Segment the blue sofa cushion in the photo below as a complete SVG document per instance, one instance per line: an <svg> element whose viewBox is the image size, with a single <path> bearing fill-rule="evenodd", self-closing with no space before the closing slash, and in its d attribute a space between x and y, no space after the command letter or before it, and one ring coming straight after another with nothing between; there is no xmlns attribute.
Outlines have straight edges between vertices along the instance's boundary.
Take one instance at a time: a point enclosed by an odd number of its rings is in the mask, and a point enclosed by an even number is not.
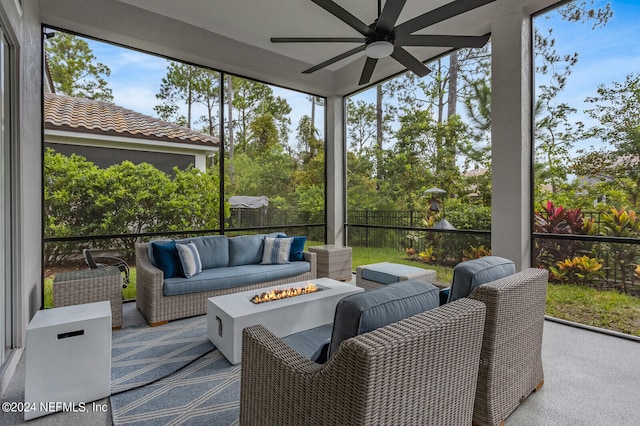
<svg viewBox="0 0 640 426"><path fill-rule="evenodd" d="M290 277L302 274L310 271L310 262L302 261L278 265L265 265L255 264L239 266L215 268L204 270L200 273L189 278L177 277L166 279L164 280L163 295L168 296L212 290L237 287L271 281Z"/></svg>
<svg viewBox="0 0 640 426"><path fill-rule="evenodd" d="M152 265L157 267L156 261L154 257L153 249L153 245L154 243L165 244L170 242L173 240L167 239L157 239L155 240L151 240L148 244L147 248L148 254L149 259Z"/></svg>
<svg viewBox="0 0 640 426"><path fill-rule="evenodd" d="M263 255L264 235L249 235L247 236L239 236L228 239L229 245L229 266L236 266L254 264L260 264Z"/></svg>
<svg viewBox="0 0 640 426"><path fill-rule="evenodd" d="M179 264L178 254L177 254L175 241L171 240L170 241L164 242L156 241L151 243L152 250L155 263L155 266L163 271L165 279L173 277L182 274Z"/></svg>
<svg viewBox="0 0 640 426"><path fill-rule="evenodd" d="M260 264L282 264L289 263L290 247L291 249L292 238L286 238L278 237L280 238L264 237L264 243L263 256Z"/></svg>
<svg viewBox="0 0 640 426"><path fill-rule="evenodd" d="M290 250L289 261L301 261L305 259L303 253L307 238L306 236L294 236L290 237L284 236L278 236L278 238L291 238L293 239Z"/></svg>
<svg viewBox="0 0 640 426"><path fill-rule="evenodd" d="M449 291L448 303L470 295L475 288L483 284L511 275L515 273L515 264L510 260L496 256L487 256L459 263L454 269L452 285Z"/></svg>
<svg viewBox="0 0 640 426"><path fill-rule="evenodd" d="M364 266L362 272L362 277L367 280L387 285L401 281L399 277L424 272L424 269L412 266L386 262L373 264Z"/></svg>
<svg viewBox="0 0 640 426"><path fill-rule="evenodd" d="M214 236L205 236L193 239L192 240L199 252L203 270L208 269L229 266L229 241L228 237L221 235L216 235Z"/></svg>
<svg viewBox="0 0 640 426"><path fill-rule="evenodd" d="M341 342L352 337L365 333L423 312L439 306L439 289L432 284L417 280L407 280L391 285L360 293L349 295L339 301L336 307L332 333L328 354L328 359L337 351Z"/></svg>

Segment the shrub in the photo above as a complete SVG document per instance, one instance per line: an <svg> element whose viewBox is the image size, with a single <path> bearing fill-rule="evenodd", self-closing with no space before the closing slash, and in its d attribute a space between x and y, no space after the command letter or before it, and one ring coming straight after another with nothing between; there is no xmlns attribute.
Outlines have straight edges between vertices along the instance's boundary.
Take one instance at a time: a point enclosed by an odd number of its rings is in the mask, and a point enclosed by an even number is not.
<svg viewBox="0 0 640 426"><path fill-rule="evenodd" d="M491 255L491 249L485 248L483 244L477 247L471 245L468 250L463 250L463 261L474 259L478 259L478 258Z"/></svg>
<svg viewBox="0 0 640 426"><path fill-rule="evenodd" d="M555 282L577 284L592 284L598 280L603 276L602 265L597 259L586 256L569 258L562 261L557 262L555 267L551 266L549 269L551 273L551 279Z"/></svg>
<svg viewBox="0 0 640 426"><path fill-rule="evenodd" d="M617 237L636 238L640 237L640 219L633 210L618 209L612 208L608 214L604 214L602 218L601 232L605 235ZM623 291L627 293L627 277L630 277L634 263L637 264L639 254L639 250L636 245L621 243L606 243L604 245L614 258L615 266L619 269Z"/></svg>
<svg viewBox="0 0 640 426"><path fill-rule="evenodd" d="M546 205L542 204L542 211L536 211L534 214L534 231L538 233L559 234L576 234L580 235L589 234L594 232L594 223L593 219L586 219L583 214L581 208L573 209L566 209L561 206L557 206L551 201L547 201ZM547 268L563 259L575 257L580 251L584 250L584 246L580 241L572 240L537 239L534 248L534 254L541 265Z"/></svg>

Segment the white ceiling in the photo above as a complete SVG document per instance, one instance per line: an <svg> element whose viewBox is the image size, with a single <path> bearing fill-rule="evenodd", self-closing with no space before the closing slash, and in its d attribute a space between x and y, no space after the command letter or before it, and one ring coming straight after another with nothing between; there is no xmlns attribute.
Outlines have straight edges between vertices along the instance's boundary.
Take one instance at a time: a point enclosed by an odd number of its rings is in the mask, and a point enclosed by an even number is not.
<svg viewBox="0 0 640 426"><path fill-rule="evenodd" d="M358 82L365 59L363 52L333 64L325 69L306 75L302 71L358 46L357 44L275 44L270 42L270 37L360 37L359 33L309 0L40 0L41 14L43 23L122 44L288 87L321 95L346 94L359 89ZM416 32L416 34L482 35L490 32L492 20L515 6L534 11L550 4L555 0L499 0ZM374 21L377 15L377 0L333 0L367 25ZM407 0L397 23L401 23L450 2L452 0ZM371 83L402 71L403 67L390 57L378 61ZM408 51L422 61L437 57L449 48L407 47Z"/></svg>
<svg viewBox="0 0 640 426"><path fill-rule="evenodd" d="M307 0L185 0L178 2L174 0L119 0L126 3L179 20L215 33L282 55L305 62L310 67L354 48L358 44L333 44L329 43L309 44L276 44L270 42L270 37L362 37L359 33L311 1ZM481 35L490 32L490 21L494 7L493 3L469 12L465 20L467 25L460 26L459 20L452 19L416 33L432 34ZM336 2L367 25L373 23L377 16L377 0L336 0ZM401 23L445 4L451 0L407 0L397 23ZM433 54L442 52L448 49L407 48L413 53L424 59ZM337 71L353 61L364 56L363 52L327 67L331 71ZM395 61L389 57L388 61Z"/></svg>

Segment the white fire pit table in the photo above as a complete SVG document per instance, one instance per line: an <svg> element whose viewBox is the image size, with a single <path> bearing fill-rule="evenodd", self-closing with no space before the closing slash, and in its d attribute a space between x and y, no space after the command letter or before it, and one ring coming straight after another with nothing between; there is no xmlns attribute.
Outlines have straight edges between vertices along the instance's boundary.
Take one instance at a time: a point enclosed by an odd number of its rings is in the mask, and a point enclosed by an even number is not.
<svg viewBox="0 0 640 426"><path fill-rule="evenodd" d="M350 294L361 292L363 289L354 285L344 283L328 278L320 278L312 280L236 293L209 298L207 304L207 333L210 340L233 365L241 362L242 331L247 326L259 324L264 326L278 337L282 337L305 330L332 323L334 319L335 308L339 300ZM285 289L295 287L306 287L309 282L315 284L321 291L255 304L250 300L255 296L274 289Z"/></svg>

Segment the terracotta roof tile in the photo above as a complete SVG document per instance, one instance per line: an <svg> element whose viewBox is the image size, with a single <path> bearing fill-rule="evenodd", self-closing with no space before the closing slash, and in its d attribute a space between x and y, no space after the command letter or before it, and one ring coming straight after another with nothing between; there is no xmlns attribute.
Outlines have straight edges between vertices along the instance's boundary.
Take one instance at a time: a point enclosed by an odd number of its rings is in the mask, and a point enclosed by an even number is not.
<svg viewBox="0 0 640 426"><path fill-rule="evenodd" d="M86 99L51 93L44 93L44 112L45 128L117 136L210 146L219 146L218 138L130 110L105 101Z"/></svg>

